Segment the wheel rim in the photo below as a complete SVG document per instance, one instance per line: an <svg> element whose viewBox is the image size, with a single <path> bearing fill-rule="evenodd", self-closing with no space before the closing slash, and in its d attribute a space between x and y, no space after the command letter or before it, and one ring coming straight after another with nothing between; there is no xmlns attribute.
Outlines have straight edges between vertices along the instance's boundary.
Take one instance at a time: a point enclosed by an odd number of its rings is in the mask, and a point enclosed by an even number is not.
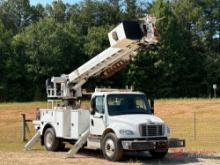
<svg viewBox="0 0 220 165"><path fill-rule="evenodd" d="M53 137L52 133L48 132L46 135L45 141L46 139L45 143L48 149L49 148L52 146L53 141Z"/></svg>
<svg viewBox="0 0 220 165"><path fill-rule="evenodd" d="M105 152L108 157L112 157L114 155L115 151L115 147L114 143L112 139L107 139L105 143Z"/></svg>

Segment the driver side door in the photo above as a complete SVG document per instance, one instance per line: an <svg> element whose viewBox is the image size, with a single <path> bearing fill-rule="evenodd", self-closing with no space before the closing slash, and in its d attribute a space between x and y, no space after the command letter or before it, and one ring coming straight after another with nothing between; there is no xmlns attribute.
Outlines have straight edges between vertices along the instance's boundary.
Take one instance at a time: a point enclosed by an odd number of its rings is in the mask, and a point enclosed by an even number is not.
<svg viewBox="0 0 220 165"><path fill-rule="evenodd" d="M92 99L96 99L92 101L96 102L95 103L95 111L94 115L91 115L90 118L90 133L93 135L102 135L104 130L105 130L105 111L104 96L96 96Z"/></svg>

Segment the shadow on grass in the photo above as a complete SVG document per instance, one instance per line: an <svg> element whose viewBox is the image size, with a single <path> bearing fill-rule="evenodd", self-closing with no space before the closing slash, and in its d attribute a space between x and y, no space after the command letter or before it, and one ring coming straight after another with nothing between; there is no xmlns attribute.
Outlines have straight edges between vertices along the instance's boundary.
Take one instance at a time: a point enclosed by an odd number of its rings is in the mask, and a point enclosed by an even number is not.
<svg viewBox="0 0 220 165"><path fill-rule="evenodd" d="M194 153L186 152L180 152L168 153L166 157L162 159L156 159L151 157L148 153L149 152L143 152L139 153L127 153L127 159L128 157L130 161L135 160L143 164L182 164L197 163L201 162L201 159L216 160L220 161L220 156L217 156L213 154L205 154L193 152Z"/></svg>
<svg viewBox="0 0 220 165"><path fill-rule="evenodd" d="M168 153L166 157L162 159L158 159L154 158L151 157L148 152L127 152L125 153L123 163L132 163L151 164L181 164L198 163L202 161L200 159L206 160L205 159L211 160L215 160L220 161L220 156L216 156L216 154L215 153L211 153L193 152L187 152L182 151L178 152L174 152ZM99 159L103 159L102 153L100 150L96 150L82 149L78 154L80 158L87 158L91 157Z"/></svg>

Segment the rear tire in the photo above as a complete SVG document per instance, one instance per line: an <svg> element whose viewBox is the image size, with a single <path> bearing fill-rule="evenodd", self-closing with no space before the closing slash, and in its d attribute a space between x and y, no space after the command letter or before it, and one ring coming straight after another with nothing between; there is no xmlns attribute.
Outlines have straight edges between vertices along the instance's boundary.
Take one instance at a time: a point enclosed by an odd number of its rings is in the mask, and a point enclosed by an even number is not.
<svg viewBox="0 0 220 165"><path fill-rule="evenodd" d="M44 134L44 143L46 150L51 151L57 151L59 150L60 142L58 138L56 138L56 136L55 132L53 128L47 128Z"/></svg>
<svg viewBox="0 0 220 165"><path fill-rule="evenodd" d="M121 143L120 142L114 133L108 133L108 135L107 133L102 141L102 145L101 146L104 158L111 161L118 161L122 159L124 151L123 150L121 146Z"/></svg>

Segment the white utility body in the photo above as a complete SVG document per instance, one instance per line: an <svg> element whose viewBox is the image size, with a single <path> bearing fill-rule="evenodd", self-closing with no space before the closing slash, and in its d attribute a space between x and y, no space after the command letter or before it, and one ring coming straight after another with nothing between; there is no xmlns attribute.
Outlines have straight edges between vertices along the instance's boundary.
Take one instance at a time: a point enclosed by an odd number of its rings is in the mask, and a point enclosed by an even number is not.
<svg viewBox="0 0 220 165"><path fill-rule="evenodd" d="M63 148L66 142L76 145L69 151L69 156L73 156L81 147L85 146L88 148L101 149L105 158L109 160L116 161L121 159L124 152L129 150L138 151L149 151L151 155L159 158L166 155L169 147L185 147L185 141L177 139L168 139L169 133L169 128L160 118L153 115L154 111L153 100L148 100L144 93L132 91L128 89L124 90L112 89L96 89L91 98L91 109L80 109L78 98L82 95L81 86L91 77L100 75L104 77L109 77L125 66L141 51L149 48L153 44L157 44L159 40L159 35L155 26L155 18L148 16L140 21L124 21L111 31L108 35L111 46L69 74L58 77L53 77L46 81L48 99L48 109L40 109L37 114L34 124L37 134L26 146L27 150L31 147L37 138L41 137L41 143L45 146L47 150L55 151Z"/></svg>

